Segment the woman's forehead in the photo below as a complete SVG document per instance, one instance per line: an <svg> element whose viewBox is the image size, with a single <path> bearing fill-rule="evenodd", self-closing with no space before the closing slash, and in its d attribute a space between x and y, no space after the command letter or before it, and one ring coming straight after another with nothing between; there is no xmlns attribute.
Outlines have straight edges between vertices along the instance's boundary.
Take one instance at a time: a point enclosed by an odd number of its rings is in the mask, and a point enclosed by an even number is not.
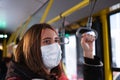
<svg viewBox="0 0 120 80"><path fill-rule="evenodd" d="M58 36L56 32L54 30L47 28L48 29L43 29L41 35L43 37L49 37L47 36L51 37Z"/></svg>

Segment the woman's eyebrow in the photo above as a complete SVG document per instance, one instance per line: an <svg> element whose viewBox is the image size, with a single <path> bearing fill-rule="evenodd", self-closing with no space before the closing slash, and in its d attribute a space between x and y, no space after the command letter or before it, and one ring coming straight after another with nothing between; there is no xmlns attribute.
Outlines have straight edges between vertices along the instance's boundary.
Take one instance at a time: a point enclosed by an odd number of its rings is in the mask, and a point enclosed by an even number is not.
<svg viewBox="0 0 120 80"><path fill-rule="evenodd" d="M57 39L61 39L58 37L54 38Z"/></svg>
<svg viewBox="0 0 120 80"><path fill-rule="evenodd" d="M48 39L48 40L52 38L49 37L44 38L42 39L44 40Z"/></svg>

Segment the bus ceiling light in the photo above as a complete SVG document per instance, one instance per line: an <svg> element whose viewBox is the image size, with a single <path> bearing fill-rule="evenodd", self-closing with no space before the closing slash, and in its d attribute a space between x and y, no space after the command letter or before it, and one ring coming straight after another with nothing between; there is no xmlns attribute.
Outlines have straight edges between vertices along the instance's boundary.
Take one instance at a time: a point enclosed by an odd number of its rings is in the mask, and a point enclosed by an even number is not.
<svg viewBox="0 0 120 80"><path fill-rule="evenodd" d="M7 38L9 36L6 34L0 34L0 38Z"/></svg>
<svg viewBox="0 0 120 80"><path fill-rule="evenodd" d="M6 27L6 22L4 20L0 19L0 29L5 29Z"/></svg>
<svg viewBox="0 0 120 80"><path fill-rule="evenodd" d="M111 12L112 11L113 11L120 8L120 3L118 3L109 8Z"/></svg>

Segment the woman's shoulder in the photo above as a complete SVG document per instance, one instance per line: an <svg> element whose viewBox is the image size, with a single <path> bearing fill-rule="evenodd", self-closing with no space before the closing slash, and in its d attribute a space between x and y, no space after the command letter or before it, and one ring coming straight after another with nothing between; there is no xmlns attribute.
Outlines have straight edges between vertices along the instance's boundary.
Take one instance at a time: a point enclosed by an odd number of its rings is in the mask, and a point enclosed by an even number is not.
<svg viewBox="0 0 120 80"><path fill-rule="evenodd" d="M26 75L28 78L29 76L27 76L27 73L26 74L27 70L25 70L26 68L25 69L23 65L21 65L13 61L11 61L8 67L7 74L6 74L6 80L23 80L24 78L26 78ZM22 78L23 78L23 79Z"/></svg>

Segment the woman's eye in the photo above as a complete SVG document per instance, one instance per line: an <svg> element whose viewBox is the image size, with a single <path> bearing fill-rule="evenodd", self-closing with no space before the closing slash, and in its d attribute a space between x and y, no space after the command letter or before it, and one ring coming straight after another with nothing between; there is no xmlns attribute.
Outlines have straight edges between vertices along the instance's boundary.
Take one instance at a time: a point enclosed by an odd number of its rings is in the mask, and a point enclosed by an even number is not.
<svg viewBox="0 0 120 80"><path fill-rule="evenodd" d="M49 40L45 40L43 43L46 45L47 44L51 44L51 41Z"/></svg>
<svg viewBox="0 0 120 80"><path fill-rule="evenodd" d="M54 41L57 43L60 43L60 40L58 39Z"/></svg>

